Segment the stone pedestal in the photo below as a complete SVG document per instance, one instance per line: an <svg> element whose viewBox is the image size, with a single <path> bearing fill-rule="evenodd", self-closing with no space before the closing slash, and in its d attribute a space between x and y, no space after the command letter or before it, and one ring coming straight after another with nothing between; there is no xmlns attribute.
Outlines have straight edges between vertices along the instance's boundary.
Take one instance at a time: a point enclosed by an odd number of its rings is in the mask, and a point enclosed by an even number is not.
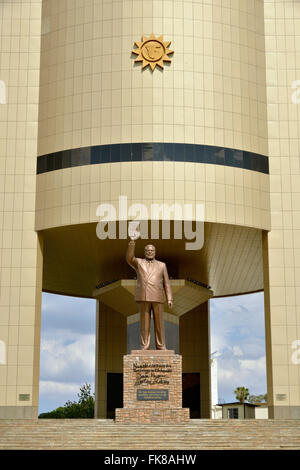
<svg viewBox="0 0 300 470"><path fill-rule="evenodd" d="M189 408L182 409L182 356L173 353L175 351L145 350L133 350L130 355L124 355L123 377L124 386L123 401L123 409L116 409L115 421L119 423L181 423L189 421Z"/></svg>

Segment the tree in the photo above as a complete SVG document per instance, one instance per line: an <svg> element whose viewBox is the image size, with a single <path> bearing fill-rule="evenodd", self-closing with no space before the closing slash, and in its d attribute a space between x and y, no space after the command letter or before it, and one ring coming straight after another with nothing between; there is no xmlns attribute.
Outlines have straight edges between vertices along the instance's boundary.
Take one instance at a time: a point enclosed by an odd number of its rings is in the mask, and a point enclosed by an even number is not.
<svg viewBox="0 0 300 470"><path fill-rule="evenodd" d="M243 403L247 400L249 396L249 392L248 388L244 387L237 387L235 391L234 392L236 396L236 399Z"/></svg>
<svg viewBox="0 0 300 470"><path fill-rule="evenodd" d="M78 395L79 398L78 402L81 403L90 402L92 399L94 402L94 397L92 396L91 389L91 385L86 383L81 387L80 388L80 392Z"/></svg>
<svg viewBox="0 0 300 470"><path fill-rule="evenodd" d="M91 385L87 383L80 387L80 391L78 394L78 402L67 401L63 407L59 407L51 412L39 414L39 418L50 419L71 419L90 418L94 418L94 409L95 401L94 396L91 392Z"/></svg>
<svg viewBox="0 0 300 470"><path fill-rule="evenodd" d="M261 394L259 395L249 395L248 401L251 403L260 403L267 402L267 394Z"/></svg>

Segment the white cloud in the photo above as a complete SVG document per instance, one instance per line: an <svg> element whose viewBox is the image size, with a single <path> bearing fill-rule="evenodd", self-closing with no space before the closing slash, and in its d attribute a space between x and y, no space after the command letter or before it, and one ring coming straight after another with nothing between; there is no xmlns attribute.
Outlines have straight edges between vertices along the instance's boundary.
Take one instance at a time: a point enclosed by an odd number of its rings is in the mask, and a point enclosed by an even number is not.
<svg viewBox="0 0 300 470"><path fill-rule="evenodd" d="M222 369L218 369L218 379L224 382L226 382L227 380L231 381L234 376L235 378L236 372L232 370L227 370L223 368Z"/></svg>
<svg viewBox="0 0 300 470"><path fill-rule="evenodd" d="M76 334L64 330L64 334L58 331L55 336L48 336L41 342L41 380L59 381L66 382L77 382L81 380L90 381L94 379L95 357L95 335L84 335Z"/></svg>
<svg viewBox="0 0 300 470"><path fill-rule="evenodd" d="M95 366L95 300L77 298L43 293L42 314L41 349L40 374L42 382L65 383L82 383L86 382L90 383L94 382Z"/></svg>
<svg viewBox="0 0 300 470"><path fill-rule="evenodd" d="M249 388L251 394L266 393L265 337L263 293L254 294L215 299L211 301L211 351L219 351L218 364L218 387L219 397L229 401L235 400L234 389L238 386L245 386Z"/></svg>
<svg viewBox="0 0 300 470"><path fill-rule="evenodd" d="M243 369L246 371L258 373L264 373L266 368L266 361L265 356L262 357L256 360L239 360L240 365L241 369Z"/></svg>
<svg viewBox="0 0 300 470"><path fill-rule="evenodd" d="M47 333L51 332L52 329L61 331L63 334L65 329L66 330L83 334L95 334L95 321L96 305L95 300L91 299L77 298L66 296L43 293L42 302L42 331Z"/></svg>
<svg viewBox="0 0 300 470"><path fill-rule="evenodd" d="M77 383L66 383L51 381L45 381L41 380L40 383L40 395L42 396L44 395L49 397L50 396L55 396L69 394L70 396L78 393L79 391L79 384Z"/></svg>
<svg viewBox="0 0 300 470"><path fill-rule="evenodd" d="M218 360L218 384L219 398L223 398L226 401L231 401L235 398L234 393L235 388L239 386L244 386L248 388L251 394L261 394L266 393L266 374L265 357L262 357L256 360L242 360L236 357L232 357L231 359L223 361Z"/></svg>
<svg viewBox="0 0 300 470"><path fill-rule="evenodd" d="M68 400L77 401L80 387L87 382L93 386L95 373L95 300L76 298L44 293L42 307L41 349L40 358L40 412L49 411L63 405Z"/></svg>
<svg viewBox="0 0 300 470"><path fill-rule="evenodd" d="M234 356L243 356L244 354L242 350L239 346L235 346L232 348Z"/></svg>
<svg viewBox="0 0 300 470"><path fill-rule="evenodd" d="M62 406L68 401L74 401L78 402L78 395L80 391L80 387L85 383L81 380L78 382L70 383L66 383L58 381L52 381L40 380L40 392L39 409L39 413L42 413L54 410L58 407ZM90 382L92 389L92 394L94 391L94 383Z"/></svg>

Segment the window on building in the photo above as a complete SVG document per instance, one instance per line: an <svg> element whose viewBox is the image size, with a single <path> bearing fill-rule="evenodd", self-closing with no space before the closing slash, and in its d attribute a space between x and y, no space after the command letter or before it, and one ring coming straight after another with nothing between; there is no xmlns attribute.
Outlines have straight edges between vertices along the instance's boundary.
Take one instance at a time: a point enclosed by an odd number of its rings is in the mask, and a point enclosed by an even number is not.
<svg viewBox="0 0 300 470"><path fill-rule="evenodd" d="M227 411L227 418L230 419L238 419L239 415L238 417L238 408L229 408Z"/></svg>

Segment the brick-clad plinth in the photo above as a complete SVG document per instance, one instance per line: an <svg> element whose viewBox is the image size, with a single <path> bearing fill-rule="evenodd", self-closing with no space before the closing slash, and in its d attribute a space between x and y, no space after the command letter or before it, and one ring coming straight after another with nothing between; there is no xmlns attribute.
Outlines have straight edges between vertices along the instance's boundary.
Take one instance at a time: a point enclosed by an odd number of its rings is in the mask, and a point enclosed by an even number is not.
<svg viewBox="0 0 300 470"><path fill-rule="evenodd" d="M182 356L173 353L175 351L145 350L133 350L130 355L124 356L123 367L123 409L116 409L115 421L119 423L181 423L189 421L189 408L182 409Z"/></svg>

